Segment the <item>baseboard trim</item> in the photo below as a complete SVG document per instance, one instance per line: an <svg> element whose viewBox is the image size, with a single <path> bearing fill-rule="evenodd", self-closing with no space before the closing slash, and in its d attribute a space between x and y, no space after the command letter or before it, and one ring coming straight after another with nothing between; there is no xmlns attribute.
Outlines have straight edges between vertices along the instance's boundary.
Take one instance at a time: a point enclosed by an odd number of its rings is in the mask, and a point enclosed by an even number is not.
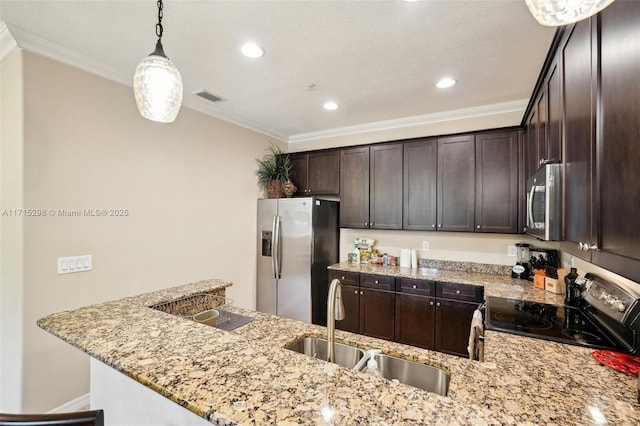
<svg viewBox="0 0 640 426"><path fill-rule="evenodd" d="M71 412L78 411L87 410L90 405L90 394L88 393L65 403L47 412L48 413L56 413Z"/></svg>

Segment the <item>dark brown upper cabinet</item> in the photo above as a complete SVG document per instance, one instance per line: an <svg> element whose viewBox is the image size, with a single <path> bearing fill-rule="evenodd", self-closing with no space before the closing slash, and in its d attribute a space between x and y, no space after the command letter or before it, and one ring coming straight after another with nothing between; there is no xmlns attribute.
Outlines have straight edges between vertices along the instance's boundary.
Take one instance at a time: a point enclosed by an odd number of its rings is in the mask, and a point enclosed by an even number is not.
<svg viewBox="0 0 640 426"><path fill-rule="evenodd" d="M477 232L518 233L518 131L508 131L475 135L475 166L476 174L475 181L476 185L475 196L475 224Z"/></svg>
<svg viewBox="0 0 640 426"><path fill-rule="evenodd" d="M437 166L438 162L437 151L437 139L433 138L404 143L403 184L403 229L410 230L436 230L437 218Z"/></svg>
<svg viewBox="0 0 640 426"><path fill-rule="evenodd" d="M290 154L293 165L293 176L292 180L298 189L294 196L331 195L338 195L340 188L340 150L315 151L311 152Z"/></svg>
<svg viewBox="0 0 640 426"><path fill-rule="evenodd" d="M341 205L340 212L341 218L340 223L341 227L356 228L389 229L402 229L402 143L395 144L383 144L363 147L342 149L341 154L341 181L340 190Z"/></svg>
<svg viewBox="0 0 640 426"><path fill-rule="evenodd" d="M543 163L557 163L562 161L562 142L563 120L561 80L562 79L559 56L557 54L551 65L546 79L547 109L546 139L540 151L540 156Z"/></svg>
<svg viewBox="0 0 640 426"><path fill-rule="evenodd" d="M561 47L563 68L564 132L564 241L562 249L589 261L591 260L591 252L578 249L585 244L591 247L596 245L596 229L594 196L595 188L595 94L594 50L592 44L592 20L585 20L579 22L569 29L566 40Z"/></svg>
<svg viewBox="0 0 640 426"><path fill-rule="evenodd" d="M438 149L437 208L437 231L459 231L474 232L475 205L475 152L474 135L471 134L438 139Z"/></svg>
<svg viewBox="0 0 640 426"><path fill-rule="evenodd" d="M340 153L340 226L348 228L369 228L369 214L370 186L369 181L370 153L368 145L363 147L349 148L342 149Z"/></svg>
<svg viewBox="0 0 640 426"><path fill-rule="evenodd" d="M369 227L375 229L402 229L403 148L401 143L395 144L386 144L374 145L370 147L370 220Z"/></svg>
<svg viewBox="0 0 640 426"><path fill-rule="evenodd" d="M599 59L600 69L599 88L600 110L598 126L599 130L597 143L599 179L600 226L599 249L592 254L595 263L640 283L640 191L638 187L640 180L640 2L615 2L600 14L599 21L600 46Z"/></svg>

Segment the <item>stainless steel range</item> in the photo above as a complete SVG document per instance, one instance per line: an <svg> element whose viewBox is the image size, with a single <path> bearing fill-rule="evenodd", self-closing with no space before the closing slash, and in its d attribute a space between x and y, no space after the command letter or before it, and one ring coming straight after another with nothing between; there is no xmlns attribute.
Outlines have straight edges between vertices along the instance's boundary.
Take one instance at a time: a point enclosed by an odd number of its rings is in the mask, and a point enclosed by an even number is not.
<svg viewBox="0 0 640 426"><path fill-rule="evenodd" d="M486 329L581 346L597 349L606 349L640 356L640 298L620 286L591 274L587 274L584 278L579 278L584 288L583 297L579 306L558 306L514 299L487 297L485 323Z"/></svg>

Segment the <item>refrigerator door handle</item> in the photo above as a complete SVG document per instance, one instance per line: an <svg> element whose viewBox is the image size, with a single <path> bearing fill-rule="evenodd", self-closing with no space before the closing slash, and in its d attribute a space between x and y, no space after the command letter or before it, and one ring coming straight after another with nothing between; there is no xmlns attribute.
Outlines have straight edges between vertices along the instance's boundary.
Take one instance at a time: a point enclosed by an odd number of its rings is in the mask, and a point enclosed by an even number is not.
<svg viewBox="0 0 640 426"><path fill-rule="evenodd" d="M272 257L272 273L273 277L277 279L277 252L278 254L277 247L277 220L278 216L274 216L272 223L272 232L271 236L272 254L271 259Z"/></svg>
<svg viewBox="0 0 640 426"><path fill-rule="evenodd" d="M275 226L274 241L276 245L274 248L275 255L274 260L275 258L275 278L279 279L281 278L282 258L281 239L280 224L281 226L280 216L275 216Z"/></svg>

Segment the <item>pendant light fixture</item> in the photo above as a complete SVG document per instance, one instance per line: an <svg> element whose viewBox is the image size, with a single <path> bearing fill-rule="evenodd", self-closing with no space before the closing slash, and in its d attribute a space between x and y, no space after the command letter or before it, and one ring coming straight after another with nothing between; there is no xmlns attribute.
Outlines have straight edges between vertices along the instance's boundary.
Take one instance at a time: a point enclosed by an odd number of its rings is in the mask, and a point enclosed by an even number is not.
<svg viewBox="0 0 640 426"><path fill-rule="evenodd" d="M530 11L538 22L542 25L549 26L561 26L573 23L582 20L599 12L615 0L525 0Z"/></svg>
<svg viewBox="0 0 640 426"><path fill-rule="evenodd" d="M155 49L152 53L141 61L137 67L134 76L134 93L138 110L143 117L153 121L167 123L174 121L180 109L183 96L183 87L180 73L164 52L161 40L163 33L162 19L163 15L163 0L158 0L157 4L158 10L158 22L156 26L156 34L158 38Z"/></svg>

